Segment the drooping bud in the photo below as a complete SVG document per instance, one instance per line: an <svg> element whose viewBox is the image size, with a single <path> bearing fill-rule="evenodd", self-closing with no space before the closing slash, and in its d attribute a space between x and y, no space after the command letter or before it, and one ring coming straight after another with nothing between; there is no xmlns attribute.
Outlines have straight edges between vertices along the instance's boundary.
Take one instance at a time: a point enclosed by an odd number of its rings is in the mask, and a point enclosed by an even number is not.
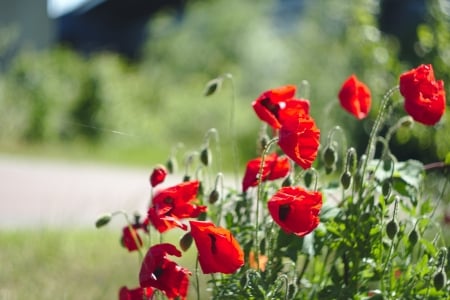
<svg viewBox="0 0 450 300"><path fill-rule="evenodd" d="M222 76L209 81L206 85L204 93L204 96L209 96L213 94L219 90L222 84L223 80Z"/></svg>
<svg viewBox="0 0 450 300"><path fill-rule="evenodd" d="M382 186L382 193L385 198L386 198L390 195L391 189L391 184L390 179L387 179L383 181Z"/></svg>
<svg viewBox="0 0 450 300"><path fill-rule="evenodd" d="M109 213L107 214L105 214L99 217L95 223L96 228L98 228L102 227L106 225L111 221L112 217L113 216Z"/></svg>
<svg viewBox="0 0 450 300"><path fill-rule="evenodd" d="M209 195L208 200L209 203L212 204L216 203L219 199L220 195L218 191L216 190L218 189L213 189Z"/></svg>
<svg viewBox="0 0 450 300"><path fill-rule="evenodd" d="M413 228L409 234L408 236L408 240L411 246L413 246L418 242L419 236L418 232L417 232L416 228Z"/></svg>
<svg viewBox="0 0 450 300"><path fill-rule="evenodd" d="M382 161L383 165L383 170L387 172L391 170L393 166L393 160L390 155L386 155L383 159Z"/></svg>
<svg viewBox="0 0 450 300"><path fill-rule="evenodd" d="M338 159L336 150L330 145L326 147L323 153L323 159L326 167L331 168L333 168Z"/></svg>
<svg viewBox="0 0 450 300"><path fill-rule="evenodd" d="M187 251L190 247L192 244L193 240L192 236L190 232L186 232L182 237L179 242L180 247L183 251Z"/></svg>
<svg viewBox="0 0 450 300"><path fill-rule="evenodd" d="M344 189L344 190L348 189L351 183L352 177L351 173L349 171L345 171L341 176L340 180L342 185Z"/></svg>
<svg viewBox="0 0 450 300"><path fill-rule="evenodd" d="M152 187L154 187L158 185L164 181L167 175L167 171L165 167L161 165L157 165L153 170L150 176L150 183Z"/></svg>
<svg viewBox="0 0 450 300"><path fill-rule="evenodd" d="M313 176L311 172L306 172L304 175L303 180L304 178L304 183L307 188L309 188L312 182L313 178Z"/></svg>
<svg viewBox="0 0 450 300"><path fill-rule="evenodd" d="M176 171L177 167L177 163L175 159L171 157L166 163L166 167L168 172L170 173L168 174L172 174Z"/></svg>
<svg viewBox="0 0 450 300"><path fill-rule="evenodd" d="M441 269L436 273L434 274L433 279L433 284L436 290L441 290L446 284L447 280L445 272Z"/></svg>
<svg viewBox="0 0 450 300"><path fill-rule="evenodd" d="M211 164L212 158L211 152L209 148L210 147L205 147L201 150L200 155L200 160L203 164L205 166L209 166Z"/></svg>
<svg viewBox="0 0 450 300"><path fill-rule="evenodd" d="M292 186L293 183L292 176L288 175L283 181L282 183L282 187L285 187Z"/></svg>
<svg viewBox="0 0 450 300"><path fill-rule="evenodd" d="M398 232L398 224L396 220L392 219L388 222L386 226L386 232L389 239L393 240L397 234Z"/></svg>

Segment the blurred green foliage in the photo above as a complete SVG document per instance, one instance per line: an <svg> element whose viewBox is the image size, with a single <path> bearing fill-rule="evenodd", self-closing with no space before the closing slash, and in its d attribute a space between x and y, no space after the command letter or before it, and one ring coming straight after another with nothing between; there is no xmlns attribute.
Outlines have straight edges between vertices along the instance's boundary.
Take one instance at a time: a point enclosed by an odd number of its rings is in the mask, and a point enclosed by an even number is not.
<svg viewBox="0 0 450 300"><path fill-rule="evenodd" d="M69 49L57 48L41 51L21 51L0 77L0 117L2 124L0 131L0 146L5 150L32 145L64 145L65 152L68 145L89 149L106 149L118 161L132 161L133 157L121 158L119 156L148 157L142 161L156 163L167 158L172 147L181 141L188 149L200 145L205 132L214 126L218 131L225 158L229 156L231 140L235 130L240 156L245 159L255 156L259 122L254 118L250 103L263 91L284 84L299 84L304 80L309 81L309 89L300 91L299 95L311 99L311 111L324 135L337 124L346 129L348 141L362 152L367 140L367 129L372 123L382 96L389 88L397 84L399 74L421 63L433 63L437 77L450 82L450 46L448 13L441 1L429 0L428 22L418 27L418 39L414 61L399 61L398 56L398 43L392 38L382 34L377 26L378 1L362 0L348 2L325 0L307 2L300 15L292 17L275 15L276 1L258 1L193 1L189 6L181 26L174 26L168 15L160 13L149 24L151 34L141 60L137 63L131 63L112 53L102 53L84 58ZM406 138L401 136L394 144L394 153L410 155L426 162L444 158L450 150L448 135L450 120L445 118L436 128L425 128L418 123ZM353 72L367 84L373 92L373 111L363 126L339 107L337 96L341 83ZM208 97L202 96L207 81L226 73L233 74L232 80L224 80L220 92ZM234 129L229 128L233 105L235 96L234 117ZM399 104L394 107L397 116L405 114Z"/></svg>

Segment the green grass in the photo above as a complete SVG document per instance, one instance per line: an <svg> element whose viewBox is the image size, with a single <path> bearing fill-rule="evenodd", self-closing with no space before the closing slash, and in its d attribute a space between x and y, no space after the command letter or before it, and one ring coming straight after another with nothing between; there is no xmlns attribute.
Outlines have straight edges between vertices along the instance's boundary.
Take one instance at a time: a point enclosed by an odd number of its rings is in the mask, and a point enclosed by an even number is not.
<svg viewBox="0 0 450 300"><path fill-rule="evenodd" d="M120 287L125 285L131 288L138 286L139 266L137 253L130 253L119 245L120 231L107 229L93 230L84 229L70 230L45 229L27 230L14 230L0 231L0 299L5 300L40 299L88 299L92 300L109 299L118 299L118 291ZM190 268L194 267L192 251L188 251L181 263ZM195 295L194 288L191 286L191 295ZM191 282L195 281L193 276Z"/></svg>

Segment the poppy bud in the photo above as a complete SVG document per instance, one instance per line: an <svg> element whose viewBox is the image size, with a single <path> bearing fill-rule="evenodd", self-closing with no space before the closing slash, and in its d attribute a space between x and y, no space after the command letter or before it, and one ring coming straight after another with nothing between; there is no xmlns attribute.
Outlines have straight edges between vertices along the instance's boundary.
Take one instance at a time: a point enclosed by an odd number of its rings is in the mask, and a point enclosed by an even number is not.
<svg viewBox="0 0 450 300"><path fill-rule="evenodd" d="M261 136L259 140L259 145L262 150L263 151L266 147L269 142L270 138L269 140L269 137L265 134Z"/></svg>
<svg viewBox="0 0 450 300"><path fill-rule="evenodd" d="M166 167L169 173L169 174L173 174L176 170L177 166L176 160L174 158L170 158L166 163Z"/></svg>
<svg viewBox="0 0 450 300"><path fill-rule="evenodd" d="M211 152L208 147L206 147L202 149L200 153L200 160L203 164L205 166L209 166L211 163Z"/></svg>
<svg viewBox="0 0 450 300"><path fill-rule="evenodd" d="M350 186L352 177L350 172L349 171L345 171L341 176L341 183L345 191Z"/></svg>
<svg viewBox="0 0 450 300"><path fill-rule="evenodd" d="M337 160L337 153L333 147L331 146L327 146L323 154L323 159L326 167L333 167L335 164Z"/></svg>
<svg viewBox="0 0 450 300"><path fill-rule="evenodd" d="M220 78L216 78L209 81L206 85L204 93L204 96L209 96L213 94L220 89L221 85L223 80L222 77L218 77Z"/></svg>
<svg viewBox="0 0 450 300"><path fill-rule="evenodd" d="M446 274L442 271L444 270L441 270L435 274L433 278L433 283L436 290L441 290L446 284L447 279L446 278Z"/></svg>
<svg viewBox="0 0 450 300"><path fill-rule="evenodd" d="M95 224L96 228L98 228L102 227L106 225L111 221L112 217L112 215L110 214L107 214L100 216L97 220Z"/></svg>
<svg viewBox="0 0 450 300"><path fill-rule="evenodd" d="M187 251L190 247L192 244L193 240L192 236L190 232L186 232L182 237L179 242L180 247L183 251Z"/></svg>
<svg viewBox="0 0 450 300"><path fill-rule="evenodd" d="M297 293L298 289L296 284L294 283L290 283L288 286L288 294L287 299L294 299L294 298Z"/></svg>
<svg viewBox="0 0 450 300"><path fill-rule="evenodd" d="M183 176L183 182L187 182L190 181L190 176L186 174L186 175Z"/></svg>
<svg viewBox="0 0 450 300"><path fill-rule="evenodd" d="M213 204L217 202L219 198L219 193L215 188L214 191L213 189L209 195L208 200L208 202L211 204Z"/></svg>
<svg viewBox="0 0 450 300"><path fill-rule="evenodd" d="M408 238L408 240L411 246L413 246L418 242L419 236L417 231L415 228L409 233Z"/></svg>
<svg viewBox="0 0 450 300"><path fill-rule="evenodd" d="M391 183L389 179L387 179L383 181L382 186L382 193L384 197L388 197L391 191Z"/></svg>
<svg viewBox="0 0 450 300"><path fill-rule="evenodd" d="M398 232L398 223L393 218L391 221L387 223L386 228L386 232L389 239L393 240L396 235Z"/></svg>
<svg viewBox="0 0 450 300"><path fill-rule="evenodd" d="M283 181L282 183L282 187L292 186L292 178L291 176L287 176Z"/></svg>
<svg viewBox="0 0 450 300"><path fill-rule="evenodd" d="M383 159L382 163L383 161L383 170L386 171L386 172L391 170L393 166L393 162L392 158L388 155Z"/></svg>
<svg viewBox="0 0 450 300"><path fill-rule="evenodd" d="M408 128L412 128L414 124L414 121L412 117L408 115L408 116L403 117L400 121L400 126Z"/></svg>
<svg viewBox="0 0 450 300"><path fill-rule="evenodd" d="M206 212L202 212L202 214L201 212L197 218L197 220L201 221L205 221L207 217L207 213Z"/></svg>
<svg viewBox="0 0 450 300"><path fill-rule="evenodd" d="M306 187L309 188L311 184L313 179L313 174L312 176L311 172L306 172L304 176L304 182Z"/></svg>

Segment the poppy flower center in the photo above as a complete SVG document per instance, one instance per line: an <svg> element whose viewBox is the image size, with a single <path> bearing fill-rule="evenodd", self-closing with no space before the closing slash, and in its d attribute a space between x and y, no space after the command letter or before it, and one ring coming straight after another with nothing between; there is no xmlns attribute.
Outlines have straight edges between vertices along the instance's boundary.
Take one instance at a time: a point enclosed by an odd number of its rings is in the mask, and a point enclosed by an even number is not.
<svg viewBox="0 0 450 300"><path fill-rule="evenodd" d="M279 106L275 104L273 104L270 100L270 98L266 98L260 101L260 103L268 110L274 115L278 118L279 108Z"/></svg>
<svg viewBox="0 0 450 300"><path fill-rule="evenodd" d="M209 237L211 241L211 252L214 254L218 253L217 252L216 241L216 237L212 234L208 234Z"/></svg>
<svg viewBox="0 0 450 300"><path fill-rule="evenodd" d="M291 209L289 204L283 204L282 206L281 204L278 210L278 216L281 221L285 221L286 220Z"/></svg>
<svg viewBox="0 0 450 300"><path fill-rule="evenodd" d="M156 279L162 275L163 271L164 270L160 267L156 268L153 272L153 276L154 275Z"/></svg>

